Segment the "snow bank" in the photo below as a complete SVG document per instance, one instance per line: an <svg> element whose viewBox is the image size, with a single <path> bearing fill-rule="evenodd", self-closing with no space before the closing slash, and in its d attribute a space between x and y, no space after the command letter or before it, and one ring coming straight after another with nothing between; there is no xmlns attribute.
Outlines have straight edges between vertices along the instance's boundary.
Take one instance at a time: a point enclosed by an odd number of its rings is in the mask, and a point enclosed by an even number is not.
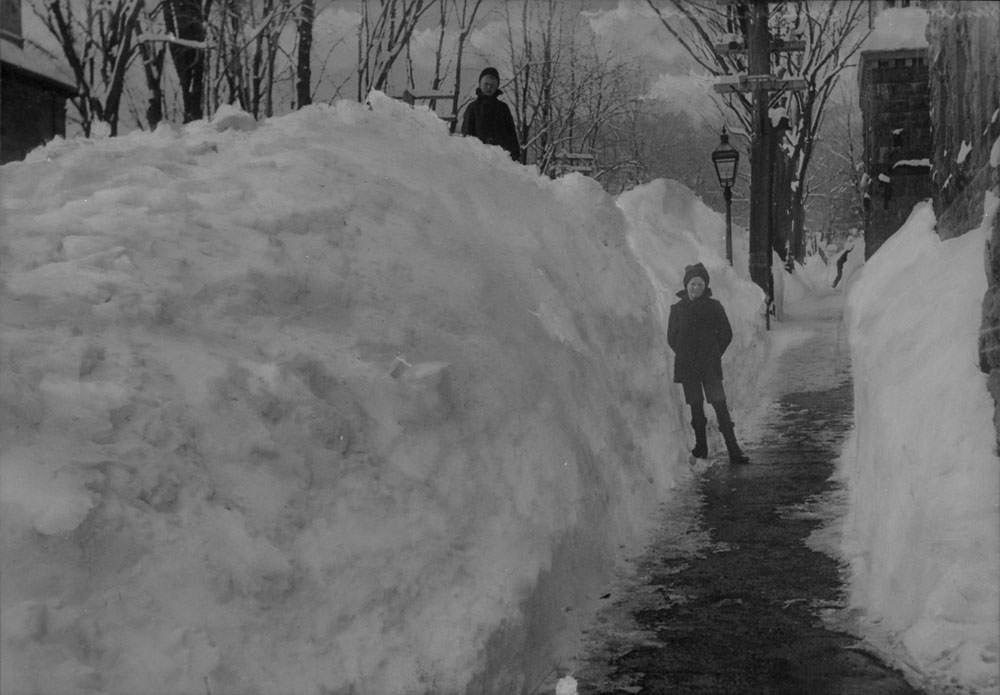
<svg viewBox="0 0 1000 695"><path fill-rule="evenodd" d="M829 261L825 261L817 254L807 256L803 265L796 262L794 274L783 273L783 304L794 316L796 305L808 306L810 299L826 297L841 292L850 286L856 278L865 261L865 244L860 235L850 248L839 251L831 257ZM846 253L847 257L844 262L840 279L835 289L832 284L837 278L837 263Z"/></svg>
<svg viewBox="0 0 1000 695"><path fill-rule="evenodd" d="M672 294L697 247L629 228L626 217L596 183L577 175L553 182L475 140L449 137L437 117L373 93L371 105L316 106L260 123L228 108L209 121L97 141L56 141L3 171L0 392L3 692L64 693L381 693L517 692L555 674L561 632L596 603L616 561L636 546L679 475L688 475L688 435L664 340L664 297L649 280L657 276ZM702 248L696 251L712 270L743 347L753 341L759 297ZM734 356L746 373L737 393L749 393L759 352ZM631 248L645 247L641 265Z"/></svg>
<svg viewBox="0 0 1000 695"><path fill-rule="evenodd" d="M932 680L994 691L997 687L1000 562L1000 481L992 414L994 405L977 362L977 338L986 280L983 265L984 242L996 208L995 198L989 205L981 229L942 243L934 232L935 219L929 202L917 206L906 224L869 260L849 293L846 316L854 368L856 431L843 450L842 470L850 492L850 511L845 522L845 552L851 564L850 591L852 605L861 609L876 641Z"/></svg>

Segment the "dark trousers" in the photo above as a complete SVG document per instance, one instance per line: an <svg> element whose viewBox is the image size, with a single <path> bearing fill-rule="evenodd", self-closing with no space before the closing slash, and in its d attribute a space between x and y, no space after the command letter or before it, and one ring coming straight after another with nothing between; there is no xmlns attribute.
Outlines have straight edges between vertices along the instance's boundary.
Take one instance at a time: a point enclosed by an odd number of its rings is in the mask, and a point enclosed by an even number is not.
<svg viewBox="0 0 1000 695"><path fill-rule="evenodd" d="M685 397L685 402L690 405L703 403L706 400L710 403L726 402L726 395L722 380L711 377L705 377L699 380L683 381L682 385Z"/></svg>
<svg viewBox="0 0 1000 695"><path fill-rule="evenodd" d="M723 436L731 461L735 463L745 463L749 461L740 448L735 435L735 426L722 390L722 398L717 398L718 392L711 390L706 386L704 392L715 411L720 431ZM697 458L703 458L707 456L707 419L704 409L704 401L701 397L702 393L702 384L696 384L697 388L684 384L686 397L692 413L691 423L695 433L696 442L692 454ZM721 391L721 382L717 385Z"/></svg>
<svg viewBox="0 0 1000 695"><path fill-rule="evenodd" d="M725 400L711 403L716 413L719 429L725 435L733 431L734 425ZM692 425L698 438L698 435L704 436L705 428L707 425L707 418L705 414L703 402L690 404L692 415Z"/></svg>

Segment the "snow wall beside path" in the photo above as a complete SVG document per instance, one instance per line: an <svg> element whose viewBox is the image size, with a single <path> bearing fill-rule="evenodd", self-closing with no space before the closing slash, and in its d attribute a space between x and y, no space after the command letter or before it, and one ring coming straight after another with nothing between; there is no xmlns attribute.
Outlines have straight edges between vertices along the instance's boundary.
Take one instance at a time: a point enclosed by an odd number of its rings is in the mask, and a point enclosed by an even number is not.
<svg viewBox="0 0 1000 695"><path fill-rule="evenodd" d="M978 366L977 342L982 302L986 287L983 251L990 219L996 212L995 199L989 203L982 228L943 243L934 232L935 218L929 202L917 206L906 224L869 259L848 293L845 321L851 346L854 376L856 430L844 446L841 469L849 491L849 510L844 529L844 551L850 563L850 598L873 640L931 682L933 691L961 685L959 692L997 693L1000 571L1000 462L996 456L992 400Z"/></svg>
<svg viewBox="0 0 1000 695"><path fill-rule="evenodd" d="M653 264L675 290L691 249L632 235L623 213L595 182L578 176L552 182L474 140L450 137L437 117L373 94L372 109L345 101L258 123L238 112L222 110L214 120L105 140L55 141L21 163L4 165L0 365L0 499L3 693L203 694L212 693L513 693L558 676L559 632L599 604L616 561L640 547L655 512L688 466L689 435L664 336L664 300L649 279ZM740 346L758 322L754 287L719 273ZM734 399L748 401L752 384L734 386ZM648 246L642 266L630 246ZM745 353L740 368L759 373Z"/></svg>

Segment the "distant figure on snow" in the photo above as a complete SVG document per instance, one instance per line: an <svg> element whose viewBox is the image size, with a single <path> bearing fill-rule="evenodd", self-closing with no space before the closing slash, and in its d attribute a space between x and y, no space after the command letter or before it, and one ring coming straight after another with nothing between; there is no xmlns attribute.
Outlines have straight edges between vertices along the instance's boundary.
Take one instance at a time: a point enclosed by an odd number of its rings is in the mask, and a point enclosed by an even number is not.
<svg viewBox="0 0 1000 695"><path fill-rule="evenodd" d="M846 263L849 253L854 247L854 241L853 237L849 236L845 244L845 251L841 254L836 263L837 269L837 273L835 279L832 284L832 288L836 288L842 277L844 266Z"/></svg>
<svg viewBox="0 0 1000 695"><path fill-rule="evenodd" d="M731 326L722 304L711 296L708 271L702 263L686 266L684 277L685 289L677 293L681 300L671 306L668 321L668 343L675 354L674 381L682 385L686 403L690 406L696 443L692 454L697 458L707 458L707 420L704 410L705 399L713 405L721 432L724 438L731 463L744 464L751 462L738 445L724 390L721 358L733 338Z"/></svg>
<svg viewBox="0 0 1000 695"><path fill-rule="evenodd" d="M464 136L474 136L489 145L498 145L507 151L515 162L520 160L520 149L514 120L507 104L497 99L502 92L499 88L499 72L494 67L487 67L480 74L478 87L476 91L477 97L465 110L461 133Z"/></svg>

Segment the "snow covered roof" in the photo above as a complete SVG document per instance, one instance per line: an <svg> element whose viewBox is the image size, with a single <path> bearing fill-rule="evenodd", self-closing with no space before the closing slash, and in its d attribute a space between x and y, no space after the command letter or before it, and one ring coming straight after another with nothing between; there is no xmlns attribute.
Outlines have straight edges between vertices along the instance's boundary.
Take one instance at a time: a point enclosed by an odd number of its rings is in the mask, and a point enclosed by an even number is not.
<svg viewBox="0 0 1000 695"><path fill-rule="evenodd" d="M0 62L12 66L61 91L72 93L77 92L75 82L67 68L60 65L54 60L27 42L23 47L5 38L0 41Z"/></svg>
<svg viewBox="0 0 1000 695"><path fill-rule="evenodd" d="M871 33L865 42L862 50L866 52L873 51L891 51L911 49L928 49L926 34L929 15L925 9L909 7L911 8L889 8L880 13L876 19Z"/></svg>

